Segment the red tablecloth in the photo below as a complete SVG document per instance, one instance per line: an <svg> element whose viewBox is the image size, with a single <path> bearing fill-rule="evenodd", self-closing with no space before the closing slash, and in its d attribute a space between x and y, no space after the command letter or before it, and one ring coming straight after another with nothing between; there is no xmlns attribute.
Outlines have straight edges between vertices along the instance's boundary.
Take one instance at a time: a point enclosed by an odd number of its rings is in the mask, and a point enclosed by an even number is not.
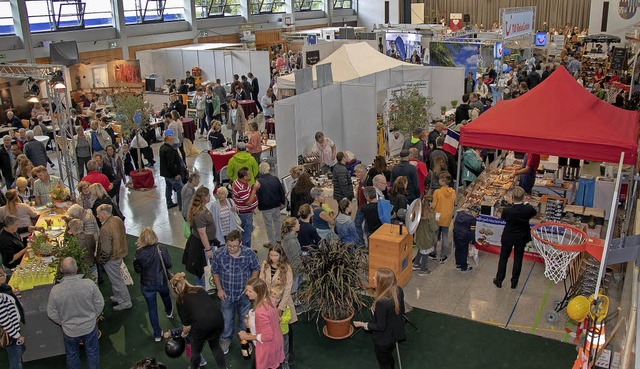
<svg viewBox="0 0 640 369"><path fill-rule="evenodd" d="M191 118L183 118L182 121L183 123L184 137L191 140L194 143L195 139L196 126L193 119Z"/></svg>
<svg viewBox="0 0 640 369"><path fill-rule="evenodd" d="M210 150L208 152L210 157L213 165L214 172L218 172L221 168L227 165L230 159L238 150L234 148L234 149L220 153L221 152Z"/></svg>
<svg viewBox="0 0 640 369"><path fill-rule="evenodd" d="M149 188L153 188L155 184L154 183L154 179L152 170L145 169L141 171L134 171L130 172L130 176L132 179L134 189Z"/></svg>
<svg viewBox="0 0 640 369"><path fill-rule="evenodd" d="M265 130L266 130L268 134L272 134L275 135L275 123L274 119L269 119L265 121Z"/></svg>
<svg viewBox="0 0 640 369"><path fill-rule="evenodd" d="M239 106L243 109L246 118L249 118L250 114L254 114L255 117L258 113L258 110L254 100L238 100L238 102Z"/></svg>

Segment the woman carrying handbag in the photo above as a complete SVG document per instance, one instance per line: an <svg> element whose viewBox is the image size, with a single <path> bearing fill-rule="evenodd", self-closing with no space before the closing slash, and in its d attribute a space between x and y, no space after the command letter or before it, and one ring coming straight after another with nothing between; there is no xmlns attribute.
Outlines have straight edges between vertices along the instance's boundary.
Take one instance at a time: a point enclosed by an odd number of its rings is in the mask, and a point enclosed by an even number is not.
<svg viewBox="0 0 640 369"><path fill-rule="evenodd" d="M133 265L136 272L140 273L140 279L141 291L144 297L148 307L149 317L153 330L155 342L160 342L162 338L162 331L160 327L157 309L157 300L156 293L159 293L163 302L166 314L168 318L173 318L173 307L168 282L171 278L169 271L172 265L171 260L166 247L158 244L157 234L149 227L145 227L142 231L136 243L137 248Z"/></svg>

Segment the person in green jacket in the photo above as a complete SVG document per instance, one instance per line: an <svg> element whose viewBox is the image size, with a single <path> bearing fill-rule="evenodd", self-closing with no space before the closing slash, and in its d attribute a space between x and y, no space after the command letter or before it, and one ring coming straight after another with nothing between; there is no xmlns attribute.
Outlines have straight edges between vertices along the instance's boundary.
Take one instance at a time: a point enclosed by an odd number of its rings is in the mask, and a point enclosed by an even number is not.
<svg viewBox="0 0 640 369"><path fill-rule="evenodd" d="M246 144L243 142L237 142L237 152L229 161L227 165L227 175L232 183L238 176L238 171L243 167L247 167L252 175L251 179L248 183L249 186L252 186L258 173L258 164L255 159L251 154L246 151Z"/></svg>
<svg viewBox="0 0 640 369"><path fill-rule="evenodd" d="M427 267L428 255L433 249L437 241L436 231L438 230L439 224L432 209L427 196L423 196L421 205L421 215L420 222L415 233L416 244L419 250L413 261L412 270L418 270L418 275L423 276L430 274L430 272Z"/></svg>
<svg viewBox="0 0 640 369"><path fill-rule="evenodd" d="M483 162L480 155L480 149L468 148L463 155L462 180L465 187L470 185L484 169Z"/></svg>

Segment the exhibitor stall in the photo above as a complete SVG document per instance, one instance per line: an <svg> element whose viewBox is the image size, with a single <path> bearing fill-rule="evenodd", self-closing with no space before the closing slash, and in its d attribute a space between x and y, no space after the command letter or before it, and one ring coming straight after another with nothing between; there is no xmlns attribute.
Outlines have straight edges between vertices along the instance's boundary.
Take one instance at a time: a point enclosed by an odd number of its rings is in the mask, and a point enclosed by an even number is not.
<svg viewBox="0 0 640 369"><path fill-rule="evenodd" d="M637 160L638 112L620 109L602 101L579 85L564 68L560 67L549 77L534 89L519 98L500 102L472 122L462 128L460 142L463 147L497 148L520 152L573 158L594 161L615 163L620 161L621 154L625 154L623 164L634 166ZM501 212L502 200L515 185L513 180L509 180L508 174L519 168L521 163L512 162L503 167L490 168L467 193L466 206L478 205L493 208L485 222L477 224L476 239L499 241L500 227L485 227L482 223L501 223L500 219L494 217ZM549 202L540 207L541 220L568 221L567 217L573 218L578 224L583 222L585 208L578 217L580 209L565 210L566 201L552 202L556 208L553 212L546 212ZM496 252L494 248L487 242L486 250ZM599 215L597 211L589 210L588 215ZM486 228L490 228L490 232L479 232ZM541 202L542 198L530 200ZM554 107L547 110L540 107Z"/></svg>

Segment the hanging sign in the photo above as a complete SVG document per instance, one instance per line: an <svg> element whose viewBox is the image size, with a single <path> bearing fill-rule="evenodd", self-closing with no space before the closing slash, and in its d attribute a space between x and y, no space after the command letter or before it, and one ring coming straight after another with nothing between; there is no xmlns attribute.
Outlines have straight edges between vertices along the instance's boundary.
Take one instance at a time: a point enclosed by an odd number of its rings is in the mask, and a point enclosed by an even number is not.
<svg viewBox="0 0 640 369"><path fill-rule="evenodd" d="M508 39L531 34L533 33L533 25L535 8L531 7L526 8L507 8L501 9L502 14L502 25L503 39Z"/></svg>
<svg viewBox="0 0 640 369"><path fill-rule="evenodd" d="M463 21L463 14L461 13L450 13L450 17L449 26L452 32L456 32L462 29Z"/></svg>

